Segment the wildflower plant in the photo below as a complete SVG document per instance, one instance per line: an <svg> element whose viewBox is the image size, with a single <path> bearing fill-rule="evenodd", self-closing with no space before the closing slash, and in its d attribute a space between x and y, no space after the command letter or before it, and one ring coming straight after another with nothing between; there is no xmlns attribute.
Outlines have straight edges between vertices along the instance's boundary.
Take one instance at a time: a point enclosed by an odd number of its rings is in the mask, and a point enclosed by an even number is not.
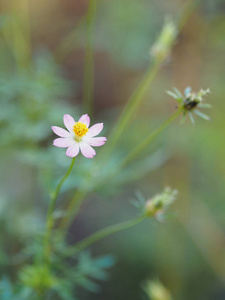
<svg viewBox="0 0 225 300"><path fill-rule="evenodd" d="M5 300L20 299L36 299L40 300L55 299L69 300L77 298L77 287L82 287L93 292L98 291L99 285L95 282L107 279L107 269L114 264L114 259L109 255L94 258L88 250L93 244L106 237L123 230L128 229L149 218L160 220L176 197L178 191L167 188L161 193L146 201L142 196L137 206L139 210L136 217L103 228L83 238L79 241L68 243L67 237L70 226L76 217L83 202L90 193L103 189L109 185L113 186L115 191L121 182L118 178L126 178L127 171L135 173L134 162L137 166L141 162L140 156L149 146L181 113L184 119L188 113L193 123L192 112L208 120L207 116L201 113L197 108L206 108L210 106L202 102L210 90L201 90L197 93L192 93L190 88L186 89L183 96L177 89L167 93L178 102L177 110L157 128L147 133L146 137L136 140L133 147L129 149L116 160L113 155L125 133L129 134L127 127L134 116L156 75L172 50L175 43L179 27L172 21L165 23L161 34L152 48L151 52L153 59L147 71L125 106L123 111L108 137L97 137L103 129L103 123L98 123L90 127L90 116L93 111L93 76L94 72L93 43L94 22L96 17L97 1L90 1L87 15L88 37L86 48L84 83L85 91L84 107L88 114L84 114L76 122L70 114L64 114L63 120L66 129L56 126L52 126L52 131L59 137L53 140L53 145L60 148L67 148L66 152L68 169L56 186L50 193L46 219L45 223L33 239L32 247L28 246L25 251L21 251L22 263L18 273L18 283L11 289L11 281L4 279L0 282L0 293L11 295ZM75 190L71 198L58 201L64 183L72 173L80 173L82 178ZM91 147L100 147L106 143L101 152L95 159L96 151ZM79 151L87 160L81 159L78 169L75 163L79 160ZM151 168L143 168L145 173ZM140 176L144 174L139 168ZM14 30L20 30L17 26ZM14 52L15 46L12 42ZM41 113L38 120L42 118Z"/></svg>

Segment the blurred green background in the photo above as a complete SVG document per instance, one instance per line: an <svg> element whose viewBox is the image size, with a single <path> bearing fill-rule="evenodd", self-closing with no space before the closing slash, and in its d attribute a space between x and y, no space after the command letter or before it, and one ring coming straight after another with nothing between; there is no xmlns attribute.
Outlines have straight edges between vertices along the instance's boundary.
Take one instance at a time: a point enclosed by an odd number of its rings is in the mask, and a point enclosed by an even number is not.
<svg viewBox="0 0 225 300"><path fill-rule="evenodd" d="M129 131L115 151L121 152L128 145L132 146L133 136L142 138L172 114L176 103L164 92L174 86L183 91L186 86L191 86L195 90L210 88L211 92L207 100L214 105L209 114L213 121L206 122L198 118L194 127L189 120L182 126L177 119L149 149L150 166L139 175L130 169L119 182L110 184L103 190L89 195L70 231L70 240L76 241L102 227L131 218L136 212L130 202L138 190L148 199L168 185L179 190L178 200L173 206L173 216L165 222L147 221L134 228L109 237L94 245L91 250L94 255L111 253L116 259L116 264L109 272L109 277L98 294L89 294L81 290L79 295L80 299L127 299L131 300L146 299L142 287L147 279L159 278L176 300L225 299L225 185L225 136L224 132L225 92L225 0L204 0L196 7L179 35L171 56L162 67L145 98L141 108L137 110ZM0 220L0 269L1 277L5 274L15 280L19 265L13 263L23 246L29 242L33 235L43 230L49 197L48 192L70 164L63 150L51 146L54 136L51 131L51 125L62 126L63 113L68 113L76 118L85 112L82 106L84 51L86 35L85 20L88 4L87 0L29 0L0 0L0 97L1 101L0 120L1 135ZM177 17L187 0L98 0L94 42L95 77L94 82L94 112L91 123L103 121L105 126L104 135L109 133L119 113L145 72L150 61L150 49L159 34L166 16ZM79 156L74 172L65 186L60 201L71 194L79 184L79 175L87 169L89 164L84 157Z"/></svg>

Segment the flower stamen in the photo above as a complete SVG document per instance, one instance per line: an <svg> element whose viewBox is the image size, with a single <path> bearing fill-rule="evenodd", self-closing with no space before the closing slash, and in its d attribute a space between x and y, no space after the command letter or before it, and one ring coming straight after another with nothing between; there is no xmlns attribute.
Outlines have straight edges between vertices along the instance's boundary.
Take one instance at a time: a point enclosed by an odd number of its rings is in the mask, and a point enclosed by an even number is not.
<svg viewBox="0 0 225 300"><path fill-rule="evenodd" d="M76 122L74 126L73 125L73 130L76 136L76 137L80 138L85 135L86 135L86 134L88 131L88 129L86 125L80 122Z"/></svg>

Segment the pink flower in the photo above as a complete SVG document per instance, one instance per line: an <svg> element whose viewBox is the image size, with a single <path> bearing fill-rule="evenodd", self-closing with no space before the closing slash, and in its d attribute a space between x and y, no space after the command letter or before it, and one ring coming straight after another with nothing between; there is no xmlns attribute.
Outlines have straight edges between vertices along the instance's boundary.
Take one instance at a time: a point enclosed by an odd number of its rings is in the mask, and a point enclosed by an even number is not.
<svg viewBox="0 0 225 300"><path fill-rule="evenodd" d="M83 156L89 158L93 158L96 154L95 150L90 146L96 146L96 147L104 145L107 140L106 137L94 137L102 131L103 127L103 123L98 123L94 125L89 128L90 120L89 116L86 114L81 116L77 123L69 114L65 114L63 120L64 120L64 124L67 130L57 126L53 126L51 127L54 133L60 137L54 140L53 143L54 146L63 148L67 148L66 155L70 157L74 157L78 155L80 149Z"/></svg>

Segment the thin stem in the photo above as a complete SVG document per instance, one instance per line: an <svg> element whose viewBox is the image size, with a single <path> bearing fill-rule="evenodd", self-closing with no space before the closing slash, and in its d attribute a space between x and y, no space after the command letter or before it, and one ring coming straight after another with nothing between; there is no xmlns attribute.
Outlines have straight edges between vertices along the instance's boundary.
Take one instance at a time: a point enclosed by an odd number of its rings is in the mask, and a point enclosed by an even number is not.
<svg viewBox="0 0 225 300"><path fill-rule="evenodd" d="M88 247L92 244L114 233L130 228L143 221L146 217L147 216L143 215L136 218L123 222L113 225L107 227L98 231L69 248L67 253L66 256L71 256L84 249Z"/></svg>
<svg viewBox="0 0 225 300"><path fill-rule="evenodd" d="M156 129L149 135L139 144L132 150L131 150L125 158L120 164L120 167L124 167L126 165L134 159L156 138L157 138L168 125L181 114L181 110L178 110L172 115Z"/></svg>
<svg viewBox="0 0 225 300"><path fill-rule="evenodd" d="M89 5L87 15L87 38L85 54L84 71L83 97L84 111L85 111L90 115L92 115L93 111L93 103L94 81L94 31L96 15L97 1L95 0L89 0Z"/></svg>
<svg viewBox="0 0 225 300"><path fill-rule="evenodd" d="M76 216L82 202L87 192L79 190L77 190L70 202L67 209L67 213L66 215L61 221L59 225L59 229L60 227L65 233L69 227L70 226L75 216ZM73 216L73 219L72 218Z"/></svg>
<svg viewBox="0 0 225 300"><path fill-rule="evenodd" d="M28 68L30 63L31 57L31 42L30 29L29 0L21 0L19 1L12 1L12 11L13 19L11 23L12 35L12 40L11 49L13 52L17 66L19 71Z"/></svg>
<svg viewBox="0 0 225 300"><path fill-rule="evenodd" d="M124 108L122 113L114 128L108 143L107 151L107 155L109 155L110 154L117 143L125 128L129 122L134 113L137 109L143 99L144 96L148 90L159 70L161 65L161 62L157 62L152 66L154 67L150 67L144 76L142 80L134 92Z"/></svg>
<svg viewBox="0 0 225 300"><path fill-rule="evenodd" d="M59 193L62 186L62 185L69 175L73 167L75 161L75 157L74 157L68 170L65 175L61 180L54 191L51 196L51 200L48 209L47 217L46 230L45 240L44 247L44 256L47 261L50 253L50 249L49 244L51 235L51 231L53 227L54 223L53 214L57 198Z"/></svg>

